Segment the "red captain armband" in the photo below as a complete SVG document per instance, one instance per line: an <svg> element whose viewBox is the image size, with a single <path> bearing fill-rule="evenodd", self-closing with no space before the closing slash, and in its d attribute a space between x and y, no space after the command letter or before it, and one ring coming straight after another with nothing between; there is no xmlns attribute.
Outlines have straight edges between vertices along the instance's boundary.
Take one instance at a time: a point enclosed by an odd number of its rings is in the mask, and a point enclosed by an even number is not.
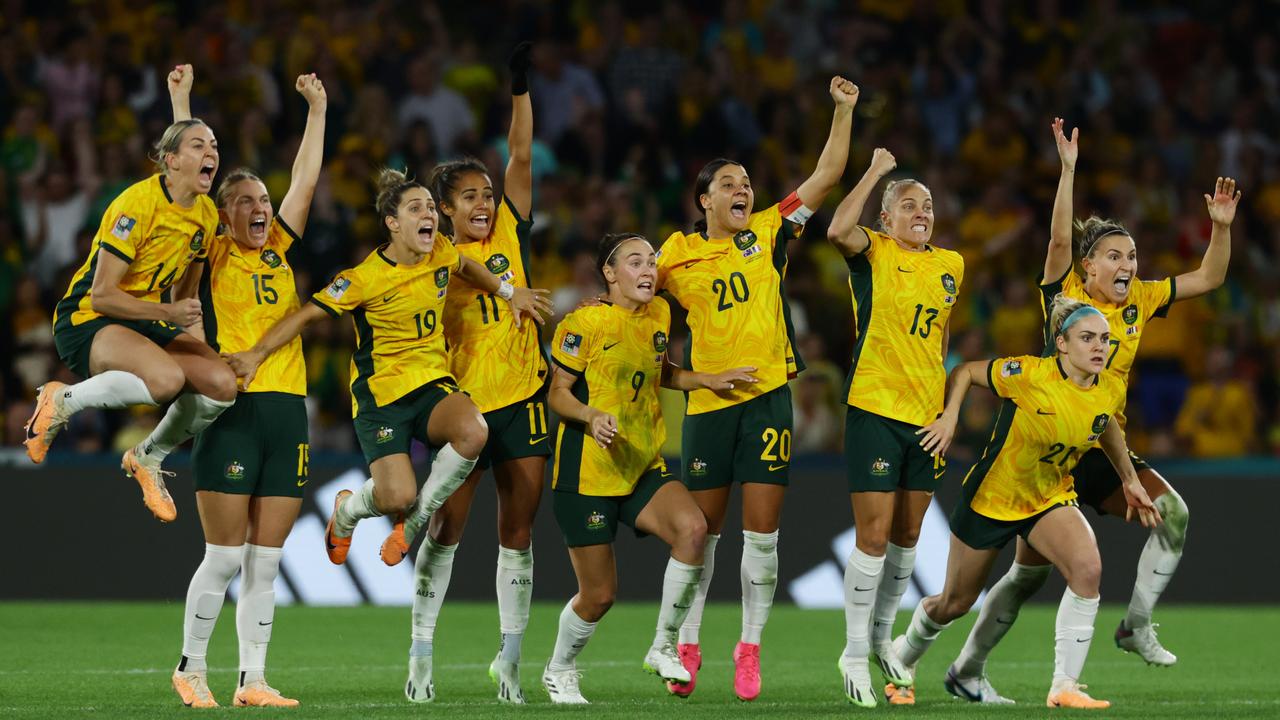
<svg viewBox="0 0 1280 720"><path fill-rule="evenodd" d="M804 225L807 221L813 215L814 211L803 204L796 191L792 191L779 205L779 210L782 217L793 223L800 225Z"/></svg>

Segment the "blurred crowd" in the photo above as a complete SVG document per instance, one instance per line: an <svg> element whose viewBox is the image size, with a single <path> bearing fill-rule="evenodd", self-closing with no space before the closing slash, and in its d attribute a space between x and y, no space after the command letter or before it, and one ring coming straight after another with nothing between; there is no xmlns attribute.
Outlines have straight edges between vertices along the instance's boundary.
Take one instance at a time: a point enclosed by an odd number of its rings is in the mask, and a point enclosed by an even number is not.
<svg viewBox="0 0 1280 720"><path fill-rule="evenodd" d="M742 161L752 177L758 210L780 199L811 172L830 125L829 78L841 73L861 87L846 178L791 249L788 289L808 371L794 382L797 453L839 450L844 412L840 390L853 342L846 264L824 241L830 212L865 169L874 146L888 147L899 160L895 176L918 176L932 189L937 217L934 242L964 254L967 271L951 330L949 367L965 359L1039 352L1041 319L1036 288L1059 165L1049 126L1056 114L1081 131L1075 214L1116 216L1130 228L1138 245L1140 277L1154 280L1196 269L1211 232L1203 197L1220 174L1236 177L1245 194L1233 230L1233 256L1226 286L1200 300L1180 303L1143 338L1128 405L1130 445L1141 454L1213 457L1280 452L1280 146L1273 132L1280 118L1277 8L1273 2L1089 3L938 0L503 1L484 3L311 0L239 0L199 3L110 0L91 2L0 0L0 343L5 445L18 444L36 385L50 377L73 380L52 351L51 310L85 256L103 210L122 189L152 172L145 155L171 118L163 76L178 62L195 65L193 109L219 135L223 175L241 165L257 169L277 202L284 197L307 106L291 89L297 74L317 72L329 95L325 164L302 243L290 252L303 294L319 289L334 272L363 258L381 240L371 181L379 166L403 167L425 179L436 161L469 153L485 161L501 184L510 100L503 59L520 38L537 41L530 86L535 110L533 284L552 289L560 313L596 290L593 245L605 231L640 230L657 243L696 220L691 185L700 166L718 155ZM305 338L314 450L354 450L347 385L352 328L345 319L315 326ZM79 413L64 445L84 451L127 449L156 422L156 412ZM987 439L994 402L976 391L966 406L955 460L971 459ZM668 424L677 429L683 400L667 397Z"/></svg>

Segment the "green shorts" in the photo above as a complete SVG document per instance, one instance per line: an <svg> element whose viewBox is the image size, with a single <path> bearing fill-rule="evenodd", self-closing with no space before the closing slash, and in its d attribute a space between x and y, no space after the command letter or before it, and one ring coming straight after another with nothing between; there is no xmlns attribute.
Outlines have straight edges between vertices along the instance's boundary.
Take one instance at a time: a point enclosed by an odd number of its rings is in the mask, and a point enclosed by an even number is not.
<svg viewBox="0 0 1280 720"><path fill-rule="evenodd" d="M126 327L144 336L162 348L185 331L181 328L163 321L141 320L127 320L103 317L99 317L77 325L68 324L54 329L55 346L59 357L71 371L84 378L90 377L90 355L94 336L105 326L114 324Z"/></svg>
<svg viewBox="0 0 1280 720"><path fill-rule="evenodd" d="M635 524L639 515L661 486L678 479L664 466L647 470L641 477L631 494L623 496L589 496L570 491L553 491L553 506L556 519L568 547L579 547L612 543L616 537L619 521L634 529L637 538L648 534L637 529Z"/></svg>
<svg viewBox="0 0 1280 720"><path fill-rule="evenodd" d="M453 379L447 376L428 383L385 406L359 411L354 420L355 431L367 463L372 464L375 460L394 454L406 454L410 452L411 441L415 438L429 446L427 427L430 416L436 405L448 396L461 391Z"/></svg>
<svg viewBox="0 0 1280 720"><path fill-rule="evenodd" d="M793 415L791 391L786 384L771 391L734 406L685 417L682 432L683 473L686 486L693 491L726 487L736 480L740 483L788 484L792 441Z"/></svg>
<svg viewBox="0 0 1280 720"><path fill-rule="evenodd" d="M919 446L921 436L915 434L920 427L882 416L853 406L847 406L844 442L849 492L891 492L899 489L934 492L945 473L945 459L933 457Z"/></svg>
<svg viewBox="0 0 1280 720"><path fill-rule="evenodd" d="M483 414L488 427L488 440L479 457L477 467L484 470L495 464L500 464L510 460L527 457L548 457L552 454L547 421L546 389L541 389L533 395L521 401Z"/></svg>
<svg viewBox="0 0 1280 720"><path fill-rule="evenodd" d="M308 478L309 436L305 400L302 396L277 392L239 393L236 402L195 438L192 459L197 490L258 496L303 497Z"/></svg>
<svg viewBox="0 0 1280 720"><path fill-rule="evenodd" d="M973 510L969 498L966 494L951 514L950 523L952 533L969 547L977 550L1002 548L1017 535L1028 541L1032 529L1039 520L1049 513L1061 507L1075 507L1079 505L1075 499L1054 505L1028 518L1008 521L989 518Z"/></svg>
<svg viewBox="0 0 1280 720"><path fill-rule="evenodd" d="M1084 453L1071 472L1080 504L1090 506L1100 515L1106 514L1102 507L1105 500L1121 488L1122 482L1118 474L1103 450L1095 447ZM1150 464L1130 451L1129 456L1137 472L1153 468Z"/></svg>

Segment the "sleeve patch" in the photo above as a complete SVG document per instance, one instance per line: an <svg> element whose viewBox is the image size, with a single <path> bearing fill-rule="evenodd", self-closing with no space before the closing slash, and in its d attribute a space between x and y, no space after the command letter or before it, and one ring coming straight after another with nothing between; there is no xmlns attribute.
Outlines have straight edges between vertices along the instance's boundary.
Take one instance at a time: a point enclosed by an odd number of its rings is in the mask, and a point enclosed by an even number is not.
<svg viewBox="0 0 1280 720"><path fill-rule="evenodd" d="M116 222L112 230L112 235L122 241L127 240L136 224L137 220L122 214Z"/></svg>
<svg viewBox="0 0 1280 720"><path fill-rule="evenodd" d="M1002 377L1006 378L1022 374L1022 365L1020 361L1016 360L1008 360L1003 363L1000 372Z"/></svg>
<svg viewBox="0 0 1280 720"><path fill-rule="evenodd" d="M340 300L351 286L351 279L340 276L333 281L325 291L328 296L335 300Z"/></svg>
<svg viewBox="0 0 1280 720"><path fill-rule="evenodd" d="M574 357L578 357L582 343L583 337L579 334L571 332L566 332L562 341L560 348L561 352Z"/></svg>
<svg viewBox="0 0 1280 720"><path fill-rule="evenodd" d="M812 209L806 207L800 199L797 192L793 191L779 204L779 210L782 216L787 220L798 225L804 225L811 218L814 213Z"/></svg>

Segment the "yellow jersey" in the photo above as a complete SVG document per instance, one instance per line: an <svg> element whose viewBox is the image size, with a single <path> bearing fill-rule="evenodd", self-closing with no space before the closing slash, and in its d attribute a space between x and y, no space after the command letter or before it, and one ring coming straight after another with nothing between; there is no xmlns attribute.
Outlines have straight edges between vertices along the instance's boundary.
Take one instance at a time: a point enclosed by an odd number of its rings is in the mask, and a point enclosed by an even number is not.
<svg viewBox="0 0 1280 720"><path fill-rule="evenodd" d="M508 304L492 294L479 290L455 276L446 300L447 322L445 326L452 374L461 388L467 391L483 414L527 399L545 384L548 369L541 349L537 323L528 319L517 329ZM455 245L459 253L480 263L493 274L516 287L529 287L529 232L533 222L521 218L508 198L502 198L490 236L482 241Z"/></svg>
<svg viewBox="0 0 1280 720"><path fill-rule="evenodd" d="M399 265L384 253L386 245L376 250L357 266L339 273L327 288L314 294L310 301L336 317L351 311L357 337L350 368L353 417L363 409L385 406L434 380L449 377L448 356L442 325L442 317L451 276L461 268L461 257L447 237L436 237L431 253L415 265Z"/></svg>
<svg viewBox="0 0 1280 720"><path fill-rule="evenodd" d="M733 406L778 388L805 368L795 348L794 332L784 291L788 241L800 235L804 225L791 219L799 216L792 214L785 216L779 204L750 215L748 227L731 238L710 238L704 233L673 233L658 252L659 287L669 292L687 311L691 336L684 367L701 372L717 373L745 366L756 367L757 384L740 383L732 392L719 393L704 388L688 392L687 414L694 415Z"/></svg>
<svg viewBox="0 0 1280 720"><path fill-rule="evenodd" d="M1124 408L1125 386L1113 376L1103 372L1091 387L1083 388L1070 381L1056 357L1019 356L992 360L988 366L988 382L994 394L1005 399L996 417L993 433L979 461L970 469L964 481L963 496L975 512L999 521L1026 519L1053 506L1077 498L1070 472L1083 454L1096 446L1109 421Z"/></svg>
<svg viewBox="0 0 1280 720"><path fill-rule="evenodd" d="M920 252L905 251L891 236L863 227L869 241L865 251L847 259L855 322L855 339L851 369L846 381L845 396L847 405L918 427L932 422L943 409L946 376L943 354L943 337L963 279L964 263L960 253L928 245Z"/></svg>
<svg viewBox="0 0 1280 720"><path fill-rule="evenodd" d="M56 305L53 322L55 331L78 325L103 316L92 309L91 289L100 251L106 251L128 263L129 267L119 284L120 289L143 301L158 303L166 301L168 288L183 276L192 261L204 261L218 225L218 213L213 201L206 195L198 195L192 207L186 209L174 202L161 175L157 174L126 189L107 207L93 240L88 257L75 274L65 295Z"/></svg>
<svg viewBox="0 0 1280 720"><path fill-rule="evenodd" d="M265 330L300 307L293 271L284 255L299 236L278 216L272 221L265 244L255 251L240 245L229 234L215 237L209 248L208 269L201 278L199 294L204 310L204 329L208 344L218 352L233 353L249 349L257 342ZM265 359L246 392L278 392L306 396L306 371L301 338L297 337Z"/></svg>
<svg viewBox="0 0 1280 720"><path fill-rule="evenodd" d="M608 449L599 448L585 424L562 420L557 435L553 489L593 496L629 496L646 470L662 466L661 449L666 437L658 392L666 357L671 308L663 298L658 298L632 312L609 303L581 308L567 315L557 327L551 355L557 365L578 378L572 387L573 396L586 405L616 417L619 432Z"/></svg>
<svg viewBox="0 0 1280 720"><path fill-rule="evenodd" d="M1159 281L1133 281L1126 303L1116 305L1087 295L1079 274L1070 269L1059 280L1040 285L1042 310L1045 318L1044 327L1045 353L1050 354L1057 350L1051 335L1049 309L1055 296L1062 293L1070 298L1088 303L1104 314L1110 329L1110 347L1104 372L1127 386L1129 374L1135 360L1141 338L1146 325L1154 317L1165 317L1176 296L1176 279L1172 277ZM1126 420L1122 410L1116 415L1121 428L1125 428Z"/></svg>

